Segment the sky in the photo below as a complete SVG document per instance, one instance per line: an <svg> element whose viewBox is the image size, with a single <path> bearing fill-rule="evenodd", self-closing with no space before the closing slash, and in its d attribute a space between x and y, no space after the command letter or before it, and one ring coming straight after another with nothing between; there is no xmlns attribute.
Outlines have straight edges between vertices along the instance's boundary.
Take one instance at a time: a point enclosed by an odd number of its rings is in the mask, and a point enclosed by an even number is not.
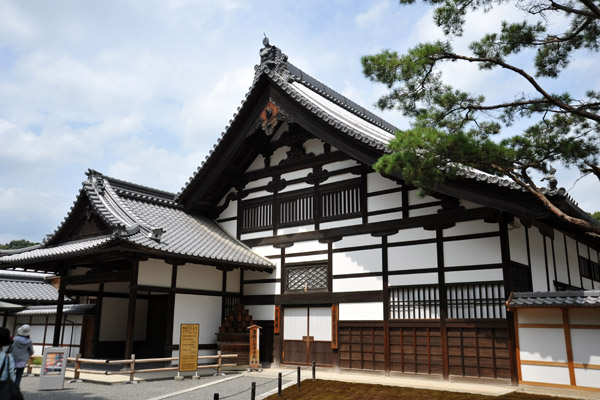
<svg viewBox="0 0 600 400"><path fill-rule="evenodd" d="M40 241L60 224L75 200L88 167L107 175L175 193L179 192L219 138L250 87L264 34L289 57L289 61L319 80L402 129L411 123L396 110L382 112L374 107L377 98L386 92L384 86L369 81L362 73L359 57L389 48L403 52L419 42L443 37L431 20L432 9L422 5L400 6L393 0L254 1L246 0L203 0L35 1L0 0L0 244L16 239ZM476 66L452 64L444 68L444 80L462 89L485 93L490 100L505 100L507 86L526 93L531 90L522 79L501 71L478 72ZM563 79L547 83L555 91L570 89L577 93L600 85L596 55L582 53L573 61ZM587 212L600 210L596 182L588 177L575 183L577 173L562 169L556 174L560 182ZM465 50L470 40L500 24L501 19L521 19L508 5L488 14L478 13L469 19L464 37L458 40L455 48ZM527 57L516 60L527 67Z"/></svg>

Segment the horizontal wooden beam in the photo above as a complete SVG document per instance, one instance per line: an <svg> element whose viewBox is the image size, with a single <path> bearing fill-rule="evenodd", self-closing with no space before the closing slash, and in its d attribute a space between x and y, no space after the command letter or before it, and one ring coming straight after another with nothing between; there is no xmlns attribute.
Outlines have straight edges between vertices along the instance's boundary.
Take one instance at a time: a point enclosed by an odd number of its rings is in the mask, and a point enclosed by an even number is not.
<svg viewBox="0 0 600 400"><path fill-rule="evenodd" d="M65 276L61 277L62 283L65 285L78 285L99 283L120 282L131 282L131 271L127 270L125 271L115 271L103 273L96 273L81 275Z"/></svg>

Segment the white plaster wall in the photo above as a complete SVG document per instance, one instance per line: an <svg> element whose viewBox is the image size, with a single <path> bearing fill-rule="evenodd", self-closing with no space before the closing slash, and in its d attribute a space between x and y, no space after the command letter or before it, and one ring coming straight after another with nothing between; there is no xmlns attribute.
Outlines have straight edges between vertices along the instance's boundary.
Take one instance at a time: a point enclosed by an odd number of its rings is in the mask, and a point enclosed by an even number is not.
<svg viewBox="0 0 600 400"><path fill-rule="evenodd" d="M308 335L308 308L304 307L298 308L285 308L283 315L283 324L284 328L283 332L284 340L302 340L303 337Z"/></svg>
<svg viewBox="0 0 600 400"><path fill-rule="evenodd" d="M436 244L433 243L429 244L425 244L408 246L390 247L388 249L388 270L390 271L414 269L433 268L437 268L437 253Z"/></svg>
<svg viewBox="0 0 600 400"><path fill-rule="evenodd" d="M272 282L268 283L246 283L244 286L244 295L265 295L280 294L280 283L276 282Z"/></svg>
<svg viewBox="0 0 600 400"><path fill-rule="evenodd" d="M155 259L148 259L150 260L140 262L138 269L138 284L141 285L157 286L162 287L171 287L172 266L168 264L163 260Z"/></svg>
<svg viewBox="0 0 600 400"><path fill-rule="evenodd" d="M437 212L442 208L439 206L434 206L430 207L416 209L413 209L409 210L409 217L415 217L428 215L437 214Z"/></svg>
<svg viewBox="0 0 600 400"><path fill-rule="evenodd" d="M304 142L303 146L307 154L308 153L312 153L316 156L317 155L324 154L324 143L320 140L316 138L312 139L310 139L305 142Z"/></svg>
<svg viewBox="0 0 600 400"><path fill-rule="evenodd" d="M578 261L576 241L567 235L566 240L566 251L568 258L569 269L571 276L573 286L579 286L581 281L580 278L580 274Z"/></svg>
<svg viewBox="0 0 600 400"><path fill-rule="evenodd" d="M509 243L510 259L513 261L518 262L522 264L528 265L527 248L526 231L526 227L520 224L520 227L516 229L509 227L508 233L509 239Z"/></svg>
<svg viewBox="0 0 600 400"><path fill-rule="evenodd" d="M244 188L245 190L257 188L266 186L272 179L272 177L266 177L264 178L263 178L248 182Z"/></svg>
<svg viewBox="0 0 600 400"><path fill-rule="evenodd" d="M401 230L396 234L388 236L388 243L395 243L415 240L430 239L435 239L436 235L436 232L423 229L424 228L414 228L410 229L405 229Z"/></svg>
<svg viewBox="0 0 600 400"><path fill-rule="evenodd" d="M571 338L571 342L573 354L573 361L576 363L591 364L600 365L600 329L570 329Z"/></svg>
<svg viewBox="0 0 600 400"><path fill-rule="evenodd" d="M351 251L336 253L333 254L332 268L334 277L335 275L371 272L382 272L382 256L381 249L373 249L369 250Z"/></svg>
<svg viewBox="0 0 600 400"><path fill-rule="evenodd" d="M353 218L351 219L347 219L336 221L321 223L320 226L320 230L328 229L347 226L361 225L362 223L362 218Z"/></svg>
<svg viewBox="0 0 600 400"><path fill-rule="evenodd" d="M321 243L316 240L312 240L310 241L298 242L294 243L291 247L286 248L285 253L286 251L286 257L291 254L303 253L307 252L318 251L325 251L328 247L326 243Z"/></svg>
<svg viewBox="0 0 600 400"><path fill-rule="evenodd" d="M556 290L554 283L554 280L556 280L556 277L554 271L554 259L552 251L552 245L553 241L551 238L547 237L545 238L546 246L546 254L548 269L548 274L550 281L550 290Z"/></svg>
<svg viewBox="0 0 600 400"><path fill-rule="evenodd" d="M600 309L573 308L569 309L569 320L570 324L575 325L579 324L582 325L600 325Z"/></svg>
<svg viewBox="0 0 600 400"><path fill-rule="evenodd" d="M292 192L293 191L304 189L313 188L313 186L307 183L294 183L296 184L287 185L284 189L280 190L280 193Z"/></svg>
<svg viewBox="0 0 600 400"><path fill-rule="evenodd" d="M239 293L240 291L240 286L241 282L240 277L241 277L241 273L240 269L235 269L232 271L228 271L226 277L227 275L227 281L226 288L227 292L232 292Z"/></svg>
<svg viewBox="0 0 600 400"><path fill-rule="evenodd" d="M410 190L409 193L409 205L423 204L424 203L438 202L439 200L434 197L426 195L422 197L418 195L418 190ZM412 209L411 212L413 211Z"/></svg>
<svg viewBox="0 0 600 400"><path fill-rule="evenodd" d="M566 256L564 236L560 231L555 230L554 247L554 251L556 267L557 275L557 280L561 282L568 283L569 281Z"/></svg>
<svg viewBox="0 0 600 400"><path fill-rule="evenodd" d="M177 278L177 287L179 288L194 289L213 290L222 291L222 271L218 270L214 267L197 264L186 264L178 267Z"/></svg>
<svg viewBox="0 0 600 400"><path fill-rule="evenodd" d="M600 388L600 370L585 369L575 368L575 379L578 386L583 386L587 387Z"/></svg>
<svg viewBox="0 0 600 400"><path fill-rule="evenodd" d="M354 179L358 178L360 176L349 173L345 173L343 174L331 176L324 182L323 181L323 185L326 185L332 183Z"/></svg>
<svg viewBox="0 0 600 400"><path fill-rule="evenodd" d="M261 231L249 233L245 233L240 235L240 239L243 241L244 240L260 238L268 237L273 236L272 234L273 230L269 228L269 229Z"/></svg>
<svg viewBox="0 0 600 400"><path fill-rule="evenodd" d="M278 277L278 272L276 271L271 272L271 273L255 271L248 270L244 272L244 279L247 280L269 279L274 279Z"/></svg>
<svg viewBox="0 0 600 400"><path fill-rule="evenodd" d="M347 161L342 161L326 164L322 167L325 169L332 171L338 170L351 167L360 165L360 163L354 160L345 160Z"/></svg>
<svg viewBox="0 0 600 400"><path fill-rule="evenodd" d="M309 335L314 337L314 340L319 341L331 341L332 337L332 332L331 307L311 307L309 310Z"/></svg>
<svg viewBox="0 0 600 400"><path fill-rule="evenodd" d="M277 248L274 247L270 245L265 245L267 246L256 246L252 248L253 251L258 254L264 257L273 256L277 256L281 254L281 249Z"/></svg>
<svg viewBox="0 0 600 400"><path fill-rule="evenodd" d="M384 190L393 189L399 187L400 185L390 179L384 177L378 173L375 172L367 174L367 192L371 193Z"/></svg>
<svg viewBox="0 0 600 400"><path fill-rule="evenodd" d="M382 239L379 237L374 237L369 234L365 234L361 235L348 236L344 237L339 241L333 242L333 249L341 249L351 247L365 246L372 245L379 245L382 243Z"/></svg>
<svg viewBox="0 0 600 400"><path fill-rule="evenodd" d="M394 192L396 193L391 193L369 197L367 199L368 212L382 210L393 208L402 207L402 197L401 192Z"/></svg>
<svg viewBox="0 0 600 400"><path fill-rule="evenodd" d="M545 258L543 237L535 226L529 229L530 250L532 267L531 268L533 287L533 291L546 291L548 290L547 286L545 264Z"/></svg>
<svg viewBox="0 0 600 400"><path fill-rule="evenodd" d="M503 280L503 272L501 268L496 269L481 270L461 271L445 271L445 279L446 283L474 282L501 281Z"/></svg>
<svg viewBox="0 0 600 400"><path fill-rule="evenodd" d="M303 169L286 173L282 174L281 173L281 178L286 180L287 181L288 181L301 178L305 178L308 174L312 172L312 169L308 168L307 169ZM269 182L271 179L273 178L269 178ZM311 187L313 186L309 185L307 186Z"/></svg>
<svg viewBox="0 0 600 400"><path fill-rule="evenodd" d="M518 324L561 324L562 326L563 321L562 314L559 309L539 309L536 308L532 309L518 309Z"/></svg>
<svg viewBox="0 0 600 400"><path fill-rule="evenodd" d="M398 220L402 218L403 216L402 212L395 212L393 213L388 213L379 215L371 216L368 217L368 222L370 223L387 221L394 220Z"/></svg>
<svg viewBox="0 0 600 400"><path fill-rule="evenodd" d="M416 274L394 275L390 275L388 278L388 282L389 286L417 285L434 285L438 284L438 277L437 273L418 273Z"/></svg>
<svg viewBox="0 0 600 400"><path fill-rule="evenodd" d="M538 361L567 362L567 357L565 343L564 330L561 328L524 328L520 327L518 330L519 334L519 340L520 356L521 360Z"/></svg>
<svg viewBox="0 0 600 400"><path fill-rule="evenodd" d="M221 323L221 297L215 296L201 296L182 294L176 294L175 299L174 325L173 328L173 344L180 344L180 325L183 323L199 323L199 344L205 344L216 343L216 334Z"/></svg>
<svg viewBox="0 0 600 400"><path fill-rule="evenodd" d="M322 261L323 263L327 263L327 255L325 254L308 255L304 256L296 255L292 255L288 256L286 253L286 262L287 264L294 263L301 263L305 262Z"/></svg>
<svg viewBox="0 0 600 400"><path fill-rule="evenodd" d="M332 284L333 286L333 292L354 292L376 290L382 290L383 284L382 277L372 277L354 278L336 279L334 275Z"/></svg>
<svg viewBox="0 0 600 400"><path fill-rule="evenodd" d="M498 223L488 223L481 220L474 221L458 222L454 226L443 231L444 237L449 237L481 233L499 232L499 227ZM433 236L435 237L435 232Z"/></svg>
<svg viewBox="0 0 600 400"><path fill-rule="evenodd" d="M261 320L274 321L274 315L275 305L250 305L246 307L254 320Z"/></svg>
<svg viewBox="0 0 600 400"><path fill-rule="evenodd" d="M529 365L521 365L522 379L526 381L547 383L569 385L570 381L568 368L564 367Z"/></svg>
<svg viewBox="0 0 600 400"><path fill-rule="evenodd" d="M244 200L248 200L256 198L266 197L267 196L271 196L272 194L265 190L262 190L254 192L248 194L245 198Z"/></svg>
<svg viewBox="0 0 600 400"><path fill-rule="evenodd" d="M234 217L237 215L237 200L231 200L228 205L226 209L222 211L220 215L219 214L218 219L222 219ZM227 196L226 197L225 195L221 201L223 204Z"/></svg>
<svg viewBox="0 0 600 400"><path fill-rule="evenodd" d="M270 160L270 164L271 166L275 166L279 164L283 160L287 159L287 153L291 148L288 146L283 146L277 149L276 149L272 155Z"/></svg>
<svg viewBox="0 0 600 400"><path fill-rule="evenodd" d="M237 220L233 220L231 221L221 222L220 224L223 229L231 236L235 238L236 236L237 238Z"/></svg>
<svg viewBox="0 0 600 400"><path fill-rule="evenodd" d="M339 303L339 321L379 321L383 320L383 302L370 302L368 303Z"/></svg>
<svg viewBox="0 0 600 400"><path fill-rule="evenodd" d="M287 228L278 229L278 232L277 230L278 235L284 235L298 233L313 231L315 230L314 228L314 224L309 224L311 225L296 226ZM267 235L263 235L266 236L272 236L272 230L267 232Z"/></svg>
<svg viewBox="0 0 600 400"><path fill-rule="evenodd" d="M247 169L246 172L261 170L265 168L265 164L263 155L258 155L256 158Z"/></svg>
<svg viewBox="0 0 600 400"><path fill-rule="evenodd" d="M502 263L500 241L500 237L492 237L486 238L475 239L444 242L443 246L444 250L444 263L445 267L454 266L472 265Z"/></svg>
<svg viewBox="0 0 600 400"><path fill-rule="evenodd" d="M122 341L126 340L128 309L128 299L118 298L103 298L100 329L99 341ZM144 340L146 337L146 333L148 301L145 299L137 299L136 304L134 331L134 340Z"/></svg>

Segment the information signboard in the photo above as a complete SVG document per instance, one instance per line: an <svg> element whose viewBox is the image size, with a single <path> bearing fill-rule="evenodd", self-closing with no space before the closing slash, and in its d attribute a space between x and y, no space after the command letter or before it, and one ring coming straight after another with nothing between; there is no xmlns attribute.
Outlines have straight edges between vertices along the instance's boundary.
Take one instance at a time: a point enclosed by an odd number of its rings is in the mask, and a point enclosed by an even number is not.
<svg viewBox="0 0 600 400"><path fill-rule="evenodd" d="M199 328L199 324L181 324L180 327L179 361L178 372L187 372L191 371L193 372L197 371L198 357Z"/></svg>
<svg viewBox="0 0 600 400"><path fill-rule="evenodd" d="M261 327L256 325L251 325L253 326L248 327L249 331L250 342L249 365L251 369L257 369L261 368L260 361L260 331Z"/></svg>
<svg viewBox="0 0 600 400"><path fill-rule="evenodd" d="M67 360L67 356L68 348L49 347L44 350L42 363L40 371L40 376L38 390L58 390L63 389Z"/></svg>

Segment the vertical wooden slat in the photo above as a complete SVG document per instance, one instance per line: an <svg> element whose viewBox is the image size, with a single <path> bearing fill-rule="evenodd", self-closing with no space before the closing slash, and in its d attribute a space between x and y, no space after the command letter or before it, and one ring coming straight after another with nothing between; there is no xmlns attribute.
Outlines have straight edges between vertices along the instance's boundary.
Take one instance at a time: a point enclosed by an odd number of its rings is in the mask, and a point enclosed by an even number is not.
<svg viewBox="0 0 600 400"><path fill-rule="evenodd" d="M568 311L566 308L561 308L565 341L569 373L570 381L570 386L576 386L576 381L575 372L573 362L573 355L571 338L570 325Z"/></svg>
<svg viewBox="0 0 600 400"><path fill-rule="evenodd" d="M481 377L480 363L480 358L479 339L479 328L475 328L475 335L476 341L475 339L476 354L477 372L477 376L480 377Z"/></svg>
<svg viewBox="0 0 600 400"><path fill-rule="evenodd" d="M490 328L492 343L492 350L493 364L494 378L497 378L497 364L496 355L495 340L495 330L494 328Z"/></svg>

